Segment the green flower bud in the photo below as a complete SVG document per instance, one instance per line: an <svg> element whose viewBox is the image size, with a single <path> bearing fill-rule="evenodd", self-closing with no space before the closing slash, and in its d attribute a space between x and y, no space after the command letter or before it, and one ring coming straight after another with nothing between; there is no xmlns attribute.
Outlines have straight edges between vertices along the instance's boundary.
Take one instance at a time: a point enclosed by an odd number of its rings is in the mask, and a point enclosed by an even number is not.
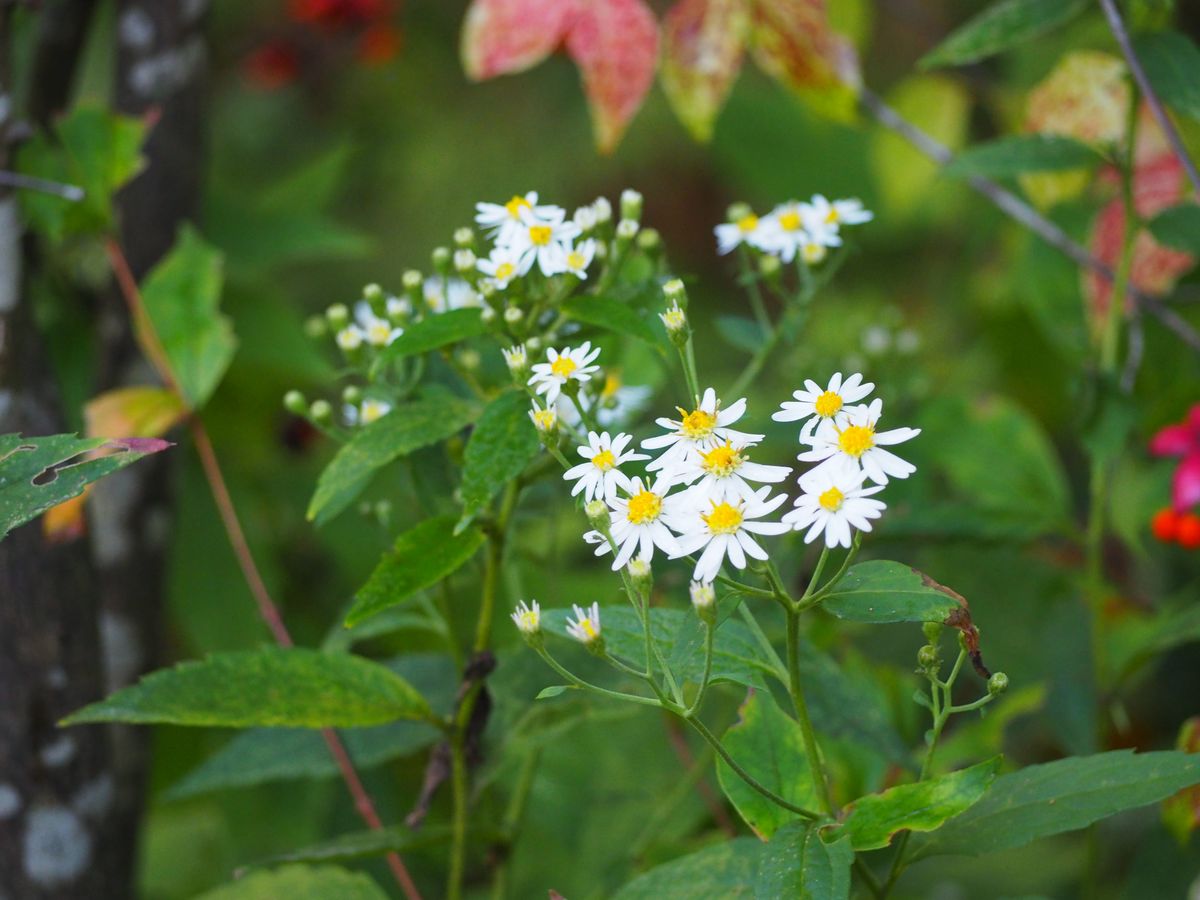
<svg viewBox="0 0 1200 900"><path fill-rule="evenodd" d="M385 302L386 296L382 288L376 283L367 284L363 289L363 298L371 304L373 308L380 306Z"/></svg>
<svg viewBox="0 0 1200 900"><path fill-rule="evenodd" d="M918 652L917 659L919 667L924 670L935 670L939 666L940 660L938 648L931 645L925 645L920 648Z"/></svg>
<svg viewBox="0 0 1200 900"><path fill-rule="evenodd" d="M688 306L688 298L686 289L682 280L677 278L667 281L663 286L663 290L664 296L668 304L686 310Z"/></svg>
<svg viewBox="0 0 1200 900"><path fill-rule="evenodd" d="M694 608L701 620L712 626L716 621L716 600L715 591L711 583L704 583L692 581L689 587L689 594Z"/></svg>
<svg viewBox="0 0 1200 900"><path fill-rule="evenodd" d="M434 270L439 274L445 276L450 274L452 262L452 254L449 248L443 246L435 248L431 254L431 259Z"/></svg>
<svg viewBox="0 0 1200 900"><path fill-rule="evenodd" d="M758 264L760 272L764 277L773 278L779 275L781 271L782 264L778 257L768 255L764 255L760 257Z"/></svg>
<svg viewBox="0 0 1200 900"><path fill-rule="evenodd" d="M322 425L330 425L332 422L332 406L326 400L316 400L309 406L309 417L315 422Z"/></svg>
<svg viewBox="0 0 1200 900"><path fill-rule="evenodd" d="M616 233L616 241L619 248L627 248L632 242L637 235L639 230L639 225L637 221L632 219L621 219L617 226Z"/></svg>
<svg viewBox="0 0 1200 900"><path fill-rule="evenodd" d="M458 249L453 256L453 262L455 270L461 275L466 275L475 272L476 260L475 254L470 249Z"/></svg>
<svg viewBox="0 0 1200 900"><path fill-rule="evenodd" d="M1009 682L1007 675L1002 672L996 672L989 678L987 687L989 695L995 696L1003 693L1007 690Z"/></svg>
<svg viewBox="0 0 1200 900"><path fill-rule="evenodd" d="M515 306L510 306L505 309L504 315L504 319L507 324L511 326L515 326L523 320L524 314L520 308Z"/></svg>
<svg viewBox="0 0 1200 900"><path fill-rule="evenodd" d="M472 228L463 226L454 231L453 240L456 247L463 249L473 249L475 245L476 234Z"/></svg>
<svg viewBox="0 0 1200 900"><path fill-rule="evenodd" d="M363 401L363 392L361 388L354 385L349 385L342 392L342 399L344 403L353 406L357 406Z"/></svg>
<svg viewBox="0 0 1200 900"><path fill-rule="evenodd" d="M638 248L651 257L656 257L662 249L662 241L660 233L656 229L650 228L646 228L641 231L637 238L637 244Z"/></svg>
<svg viewBox="0 0 1200 900"><path fill-rule="evenodd" d="M312 339L320 339L325 337L328 333L329 329L328 324L325 318L318 315L314 315L305 320L304 329L307 336Z"/></svg>
<svg viewBox="0 0 1200 900"><path fill-rule="evenodd" d="M585 505L585 513L592 527L603 534L607 532L611 525L611 515L607 504L600 500L592 500Z"/></svg>
<svg viewBox="0 0 1200 900"><path fill-rule="evenodd" d="M643 197L641 193L632 189L625 189L622 193L620 199L620 210L622 219L629 220L636 222L640 221L643 210Z"/></svg>
<svg viewBox="0 0 1200 900"><path fill-rule="evenodd" d="M639 556L628 563L627 570L635 588L643 595L648 594L653 584L653 575L652 568L649 562Z"/></svg>
<svg viewBox="0 0 1200 900"><path fill-rule="evenodd" d="M290 390L284 395L283 404L285 409L295 415L304 416L308 414L308 403L303 393L297 390Z"/></svg>
<svg viewBox="0 0 1200 900"><path fill-rule="evenodd" d="M753 210L750 205L743 202L735 202L729 206L726 212L726 220L731 223L736 223L754 214Z"/></svg>
<svg viewBox="0 0 1200 900"><path fill-rule="evenodd" d="M922 631L927 640L932 644L936 644L942 633L943 629L943 625L938 622L926 622L922 624Z"/></svg>
<svg viewBox="0 0 1200 900"><path fill-rule="evenodd" d="M349 309L343 304L334 304L327 308L326 313L326 318L331 328L335 331L340 331L346 328L349 323Z"/></svg>

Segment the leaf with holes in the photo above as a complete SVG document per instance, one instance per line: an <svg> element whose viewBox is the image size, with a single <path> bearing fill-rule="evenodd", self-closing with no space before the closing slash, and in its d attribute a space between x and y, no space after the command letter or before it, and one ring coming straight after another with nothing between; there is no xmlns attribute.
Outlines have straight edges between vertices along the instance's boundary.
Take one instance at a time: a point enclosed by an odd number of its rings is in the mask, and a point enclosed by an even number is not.
<svg viewBox="0 0 1200 900"><path fill-rule="evenodd" d="M849 841L840 831L832 842L822 838L822 825L809 821L794 821L780 828L763 849L755 884L755 900L775 900L786 897L808 900L845 900L849 897L850 869L855 856Z"/></svg>
<svg viewBox="0 0 1200 900"><path fill-rule="evenodd" d="M464 70L472 80L482 80L526 70L542 61L560 45L572 20L575 5L567 0L472 0L464 19L460 41L460 52Z"/></svg>
<svg viewBox="0 0 1200 900"><path fill-rule="evenodd" d="M663 23L663 60L661 76L662 87L678 118L697 140L706 141L711 138L714 122L729 94L740 70L748 31L749 19L743 0L678 0L665 15Z"/></svg>
<svg viewBox="0 0 1200 900"><path fill-rule="evenodd" d="M938 46L919 61L918 66L923 69L972 63L992 56L1026 42L1071 20L1087 6L1086 0L1002 0L984 10L953 32Z"/></svg>
<svg viewBox="0 0 1200 900"><path fill-rule="evenodd" d="M494 399L484 411L466 446L461 492L464 508L460 529L480 512L502 487L514 480L537 454L541 444L529 417L529 398L523 391L512 390Z"/></svg>
<svg viewBox="0 0 1200 900"><path fill-rule="evenodd" d="M147 454L161 451L172 444L163 440L134 438L118 440L100 438L82 439L70 434L25 438L17 434L0 435L0 540L13 529L55 506L81 494L87 485L138 460Z"/></svg>
<svg viewBox="0 0 1200 900"><path fill-rule="evenodd" d="M195 900L278 900L285 897L289 900L327 900L335 897L339 900L386 900L387 895L367 875L332 866L289 865L267 872L254 872L236 881L199 895Z"/></svg>
<svg viewBox="0 0 1200 900"><path fill-rule="evenodd" d="M957 600L925 575L906 565L891 561L874 560L854 565L822 603L823 608L840 619L868 623L923 622L942 622L961 605Z"/></svg>

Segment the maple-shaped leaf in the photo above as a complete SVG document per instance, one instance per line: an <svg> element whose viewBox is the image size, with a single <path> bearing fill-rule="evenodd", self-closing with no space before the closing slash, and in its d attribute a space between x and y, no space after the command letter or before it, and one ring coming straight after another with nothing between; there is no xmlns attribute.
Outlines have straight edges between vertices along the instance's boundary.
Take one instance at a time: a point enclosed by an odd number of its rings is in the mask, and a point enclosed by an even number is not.
<svg viewBox="0 0 1200 900"><path fill-rule="evenodd" d="M575 0L473 0L467 11L462 30L460 49L464 69L470 78L477 80L523 71L539 63L559 47L576 12Z"/></svg>
<svg viewBox="0 0 1200 900"><path fill-rule="evenodd" d="M678 0L665 16L663 22L663 62L661 76L662 86L676 114L696 140L706 141L711 137L714 120L725 102L741 67L750 18L745 0Z"/></svg>
<svg viewBox="0 0 1200 900"><path fill-rule="evenodd" d="M605 0L577 5L577 13L569 27L566 39L567 52L580 69L589 106L598 149L605 154L612 152L643 101L654 80L658 50L658 27L654 15L642 0Z"/></svg>

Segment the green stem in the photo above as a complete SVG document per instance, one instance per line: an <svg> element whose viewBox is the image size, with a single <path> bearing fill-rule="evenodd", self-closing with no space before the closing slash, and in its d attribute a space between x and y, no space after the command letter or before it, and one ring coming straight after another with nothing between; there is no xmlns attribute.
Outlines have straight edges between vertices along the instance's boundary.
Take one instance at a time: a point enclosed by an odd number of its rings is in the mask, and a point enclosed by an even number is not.
<svg viewBox="0 0 1200 900"><path fill-rule="evenodd" d="M768 330L766 337L726 394L727 397L736 398L744 394L747 388L758 376L783 336L784 332L790 328L792 320L800 314L802 308L796 304L790 304L785 309L777 323Z"/></svg>
<svg viewBox="0 0 1200 900"><path fill-rule="evenodd" d="M775 599L775 592L767 590L742 583L723 575L717 574L716 580L733 588L739 592L751 596L759 597L765 599ZM694 556L689 556L688 559L694 564L696 560Z"/></svg>
<svg viewBox="0 0 1200 900"><path fill-rule="evenodd" d="M706 639L705 644L705 664L702 679L696 696L692 704L685 713L685 717L689 717L697 713L701 707L710 681L714 652L715 625L705 622Z"/></svg>
<svg viewBox="0 0 1200 900"><path fill-rule="evenodd" d="M787 656L789 679L789 692L792 698L797 720L800 726L805 753L808 758L811 776L816 790L822 813L832 814L834 808L826 772L809 715L800 676L799 659L799 613L787 609Z"/></svg>
<svg viewBox="0 0 1200 900"><path fill-rule="evenodd" d="M572 673L555 660L544 648L540 648L536 650L541 658L561 676L577 687L588 690L613 699L621 700L649 706L666 708L666 704L657 699L606 689L585 680Z"/></svg>
<svg viewBox="0 0 1200 900"><path fill-rule="evenodd" d="M752 268L749 255L744 246L739 246L737 251L741 277L741 281L747 289L755 317L764 334L771 330L771 323L761 291L758 274Z"/></svg>
<svg viewBox="0 0 1200 900"><path fill-rule="evenodd" d="M786 684L788 680L788 671L784 663L762 629L751 611L744 602L738 605L740 614L760 646L773 664L775 673L782 683Z"/></svg>

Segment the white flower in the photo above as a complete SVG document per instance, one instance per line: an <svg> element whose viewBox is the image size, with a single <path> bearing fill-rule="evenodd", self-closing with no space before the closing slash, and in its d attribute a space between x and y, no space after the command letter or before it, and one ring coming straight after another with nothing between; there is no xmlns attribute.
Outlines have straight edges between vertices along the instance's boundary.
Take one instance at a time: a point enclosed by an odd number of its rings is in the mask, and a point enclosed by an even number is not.
<svg viewBox="0 0 1200 900"><path fill-rule="evenodd" d="M438 314L455 309L482 306L482 297L465 281L458 278L450 278L445 281L445 291L443 291L443 278L436 276L432 276L424 280L423 292L427 310L433 313Z"/></svg>
<svg viewBox="0 0 1200 900"><path fill-rule="evenodd" d="M740 419L745 412L746 402L744 397L723 410L713 388L707 388L696 409L690 412L679 409L680 420L661 418L655 420L660 427L668 429L669 433L644 440L641 445L643 449L655 450L665 448L661 456L646 467L649 471L664 470L672 472L685 461L690 451L708 450L720 443L732 441L744 446L756 443L764 436L744 433L728 427Z"/></svg>
<svg viewBox="0 0 1200 900"><path fill-rule="evenodd" d="M612 208L610 203L606 197L600 196L593 202L592 207L597 223L606 223L612 220Z"/></svg>
<svg viewBox="0 0 1200 900"><path fill-rule="evenodd" d="M403 329L392 324L388 319L377 317L367 302L361 301L355 305L355 318L364 339L374 347L382 347L390 344L403 333Z"/></svg>
<svg viewBox="0 0 1200 900"><path fill-rule="evenodd" d="M805 419L800 435L800 440L805 442L822 420L830 420L840 424L845 419L850 405L868 397L874 388L874 383L863 383L862 373L854 373L843 381L842 375L839 371L833 375L825 389L810 379L805 379L805 389L793 392L794 401L786 401L781 404L781 409L772 414L772 419L779 422L787 422Z"/></svg>
<svg viewBox="0 0 1200 900"><path fill-rule="evenodd" d="M752 212L743 216L736 221L724 223L716 226L714 230L717 241L718 254L725 255L744 243L754 246L758 246L757 241L762 235L759 217Z"/></svg>
<svg viewBox="0 0 1200 900"><path fill-rule="evenodd" d="M882 400L877 398L868 406L861 405L848 410L844 421L839 423L829 419L822 420L811 437L802 441L813 447L796 457L801 461L822 462L818 468L841 469L856 471L861 468L871 480L881 485L887 484L889 477L906 478L916 470L915 466L886 450L884 446L898 444L916 437L921 429L899 428L877 433L876 428L882 409Z"/></svg>
<svg viewBox="0 0 1200 900"><path fill-rule="evenodd" d="M794 502L796 508L783 515L782 520L798 531L809 529L803 540L810 544L824 532L826 547L851 547L851 528L869 532L872 526L869 520L879 518L887 506L881 501L870 498L883 489L882 485L862 487L867 475L864 471L826 469L820 466L799 479L803 492Z"/></svg>
<svg viewBox="0 0 1200 900"><path fill-rule="evenodd" d="M670 484L660 478L647 487L641 478L633 478L626 498L618 497L609 502L611 513L611 535L617 550L612 567L614 571L621 570L636 552L649 563L656 547L671 556L679 555L679 545L664 521L677 514L675 506L681 496L667 497ZM600 557L612 549L605 539L598 541L586 534L584 539L589 543L599 543L595 554Z"/></svg>
<svg viewBox="0 0 1200 900"><path fill-rule="evenodd" d="M573 216L573 221L580 229L581 233L586 234L596 227L597 217L595 209L590 205L577 208Z"/></svg>
<svg viewBox="0 0 1200 900"><path fill-rule="evenodd" d="M537 394L544 394L548 405L556 401L563 386L570 380L581 382L589 381L594 373L599 370L599 366L592 364L599 354L601 348L592 348L590 342L585 342L577 348L566 347L560 352L553 348L546 349L549 362L535 364L532 368L533 373L528 382Z"/></svg>
<svg viewBox="0 0 1200 900"><path fill-rule="evenodd" d="M476 223L483 227L489 235L495 237L497 243L503 245L510 243L521 228L521 215L523 211L528 211L537 218L551 219L558 208L550 205L538 206L538 192L528 192L524 196L514 195L507 203L499 204L480 202L476 204L477 214L475 218Z"/></svg>
<svg viewBox="0 0 1200 900"><path fill-rule="evenodd" d="M810 207L812 211L811 216L814 220L819 219L833 226L861 224L873 220L873 213L865 209L861 201L856 198L837 200L831 202L822 195L818 194L812 197Z"/></svg>
<svg viewBox="0 0 1200 900"><path fill-rule="evenodd" d="M590 608L584 609L577 605L573 605L575 620L567 619L566 628L571 636L585 645L591 645L600 639L601 633L600 611L597 603L593 602Z"/></svg>
<svg viewBox="0 0 1200 900"><path fill-rule="evenodd" d="M566 257L574 239L579 233L579 227L572 222L564 222L564 210L556 208L553 216L544 218L534 215L530 210L524 209L520 212L520 226L508 246L518 257L518 274L525 275L536 263L544 275L548 277L566 271Z"/></svg>
<svg viewBox="0 0 1200 900"><path fill-rule="evenodd" d="M406 298L391 296L386 300L386 311L388 316L394 319L405 319L412 315L412 306L410 301Z"/></svg>
<svg viewBox="0 0 1200 900"><path fill-rule="evenodd" d="M582 241L568 251L564 258L564 267L567 272L581 279L587 279L587 269L594 258L596 245L594 240L587 239Z"/></svg>
<svg viewBox="0 0 1200 900"><path fill-rule="evenodd" d="M827 247L820 243L811 241L802 245L800 253L801 257L805 263L811 266L816 265L823 261L827 255Z"/></svg>
<svg viewBox="0 0 1200 900"><path fill-rule="evenodd" d="M605 374L605 382L596 401L591 410L598 424L604 427L614 427L629 421L646 405L652 393L652 389L644 385L623 385L618 372L614 370L608 370Z"/></svg>
<svg viewBox="0 0 1200 900"><path fill-rule="evenodd" d="M593 431L588 433L588 444L577 448L578 454L588 461L572 467L564 473L564 480L576 480L572 493L573 497L583 491L586 502L596 499L616 500L618 487L630 491L632 482L618 467L627 462L650 459L647 455L624 451L626 447L632 440L632 436L624 433L611 437L607 431L599 434Z"/></svg>
<svg viewBox="0 0 1200 900"><path fill-rule="evenodd" d="M782 482L791 471L790 467L764 465L749 461L745 448L727 441L708 450L699 450L690 455L676 470L676 480L683 483L690 483L700 479L693 487L695 494L713 502L733 502L739 499L748 501L755 495L755 490L748 482L770 484Z"/></svg>
<svg viewBox="0 0 1200 900"><path fill-rule="evenodd" d="M647 579L651 577L652 571L651 562L640 556L628 562L627 570L630 577L634 579Z"/></svg>
<svg viewBox="0 0 1200 900"><path fill-rule="evenodd" d="M523 635L536 635L540 630L541 625L540 616L540 607L537 601L533 600L529 606L522 600L511 615L513 621Z"/></svg>
<svg viewBox="0 0 1200 900"><path fill-rule="evenodd" d="M552 434L558 428L558 417L554 407L541 408L534 400L529 415L538 432L545 434Z"/></svg>
<svg viewBox="0 0 1200 900"><path fill-rule="evenodd" d="M684 310L675 303L663 313L660 313L659 316L669 334L676 334L684 331L687 327L687 318Z"/></svg>
<svg viewBox="0 0 1200 900"><path fill-rule="evenodd" d="M715 591L711 582L691 581L689 587L689 593L692 604L698 611L709 610L715 603Z"/></svg>
<svg viewBox="0 0 1200 900"><path fill-rule="evenodd" d="M369 398L362 401L358 406L348 404L343 407L343 415L349 425L369 425L391 411L392 406L385 401Z"/></svg>
<svg viewBox="0 0 1200 900"><path fill-rule="evenodd" d="M518 256L507 246L496 246L486 259L479 259L476 263L477 269L485 275L489 276L497 289L505 289L518 274Z"/></svg>
<svg viewBox="0 0 1200 900"><path fill-rule="evenodd" d="M526 347L523 343L501 350L507 368L514 377L522 375L528 370L528 360Z"/></svg>
<svg viewBox="0 0 1200 900"><path fill-rule="evenodd" d="M804 229L807 205L793 200L775 207L770 214L762 219L759 226L760 232L756 239L756 245L766 252L779 257L785 264L793 261L799 249L811 239Z"/></svg>
<svg viewBox="0 0 1200 900"><path fill-rule="evenodd" d="M781 534L790 530L790 526L781 522L754 521L776 510L787 499L783 493L767 500L770 488L764 488L747 500L734 503L712 501L694 494L689 499L688 512L671 515L671 526L680 533L678 539L679 550L672 557L691 555L704 547L692 575L695 581L710 582L715 579L726 558L738 569L745 569L747 555L763 561L769 556L754 539L751 534Z"/></svg>
<svg viewBox="0 0 1200 900"><path fill-rule="evenodd" d="M365 336L360 328L354 325L350 325L340 330L336 333L335 339L338 346L341 350L348 352L356 350L361 346L364 340Z"/></svg>

